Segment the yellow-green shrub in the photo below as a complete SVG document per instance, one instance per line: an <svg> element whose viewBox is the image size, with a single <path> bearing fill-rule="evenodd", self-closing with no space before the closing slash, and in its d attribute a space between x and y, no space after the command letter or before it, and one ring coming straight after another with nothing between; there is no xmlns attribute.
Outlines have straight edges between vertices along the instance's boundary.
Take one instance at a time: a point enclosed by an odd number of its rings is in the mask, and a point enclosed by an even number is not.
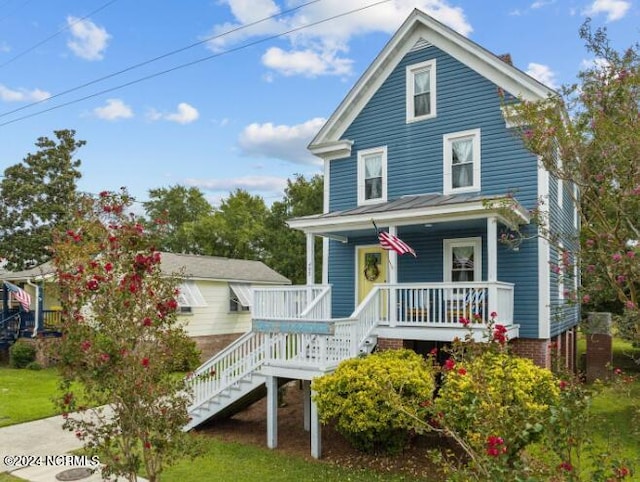
<svg viewBox="0 0 640 482"><path fill-rule="evenodd" d="M434 404L437 422L452 429L466 440L476 451L483 452L492 448L490 437L498 437L504 441L499 448L508 456L514 456L525 446L539 436L551 405L557 402L559 394L558 382L551 371L538 367L530 360L507 354L488 351L464 363L448 364L442 385Z"/></svg>
<svg viewBox="0 0 640 482"><path fill-rule="evenodd" d="M341 363L334 373L313 380L312 388L315 392L314 401L317 403L320 419L324 424L334 420L337 430L357 448L367 452L397 452L405 446L411 429L416 425L414 419L402 411L397 403L398 397L402 400L402 405L415 406L432 399L435 386L435 370L429 362L410 350L389 350L370 355L366 357L347 360Z"/></svg>

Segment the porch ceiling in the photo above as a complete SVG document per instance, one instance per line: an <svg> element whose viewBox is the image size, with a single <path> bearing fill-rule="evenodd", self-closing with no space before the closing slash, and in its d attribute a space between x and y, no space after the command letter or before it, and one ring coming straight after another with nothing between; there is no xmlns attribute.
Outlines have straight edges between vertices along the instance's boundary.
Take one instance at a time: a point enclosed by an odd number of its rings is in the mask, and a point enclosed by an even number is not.
<svg viewBox="0 0 640 482"><path fill-rule="evenodd" d="M504 225L525 224L529 222L528 212L515 198L502 196L455 195L424 194L418 195L404 196L388 202L359 206L352 209L290 219L288 223L291 228L314 234L343 234L364 229L371 229L373 219L379 227L396 226L406 226L457 221L485 220L490 217L495 217Z"/></svg>

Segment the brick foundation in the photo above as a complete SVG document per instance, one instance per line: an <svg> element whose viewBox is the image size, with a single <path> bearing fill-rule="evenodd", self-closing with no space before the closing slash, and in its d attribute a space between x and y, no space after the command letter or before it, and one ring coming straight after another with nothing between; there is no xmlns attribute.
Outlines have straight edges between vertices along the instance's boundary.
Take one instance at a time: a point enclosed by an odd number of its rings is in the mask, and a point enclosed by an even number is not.
<svg viewBox="0 0 640 482"><path fill-rule="evenodd" d="M200 357L201 363L207 360L230 344L242 335L242 333L234 333L236 334L213 335L194 337L192 337L201 353Z"/></svg>
<svg viewBox="0 0 640 482"><path fill-rule="evenodd" d="M572 328L551 339L551 347L552 367L558 371L565 370L575 373L577 370L577 336L576 329Z"/></svg>
<svg viewBox="0 0 640 482"><path fill-rule="evenodd" d="M405 347L404 340L400 339L382 338L378 338L377 343L377 349L381 351L385 350L394 349L401 349Z"/></svg>
<svg viewBox="0 0 640 482"><path fill-rule="evenodd" d="M546 339L530 339L518 338L511 341L510 343L513 353L521 357L533 360L535 364L541 367L549 369L551 368L551 355L550 340Z"/></svg>

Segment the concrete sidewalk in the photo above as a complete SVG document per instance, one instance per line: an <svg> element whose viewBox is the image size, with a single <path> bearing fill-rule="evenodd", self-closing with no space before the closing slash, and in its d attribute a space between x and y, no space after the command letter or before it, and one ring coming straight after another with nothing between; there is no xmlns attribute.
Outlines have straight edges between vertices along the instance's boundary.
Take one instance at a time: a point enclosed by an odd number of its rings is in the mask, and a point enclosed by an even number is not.
<svg viewBox="0 0 640 482"><path fill-rule="evenodd" d="M58 482L56 475L71 469L78 469L82 467L90 467L90 460L85 460L81 457L70 457L65 455L72 451L82 448L82 442L78 440L74 433L62 429L63 419L60 415L49 418L0 428L0 473L7 472L22 479L34 482ZM98 470L92 476L68 480L78 480L84 482L98 482L103 480ZM32 466L17 469L16 465L20 460L30 462ZM139 481L145 481L139 477Z"/></svg>

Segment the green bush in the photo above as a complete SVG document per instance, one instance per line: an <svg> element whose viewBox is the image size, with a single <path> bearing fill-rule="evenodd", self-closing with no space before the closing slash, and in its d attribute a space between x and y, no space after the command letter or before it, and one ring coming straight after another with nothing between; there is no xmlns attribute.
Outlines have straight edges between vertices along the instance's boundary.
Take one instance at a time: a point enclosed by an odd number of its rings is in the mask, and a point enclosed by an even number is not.
<svg viewBox="0 0 640 482"><path fill-rule="evenodd" d="M24 341L19 340L11 346L9 350L10 358L10 366L14 368L26 368L30 363L35 362L36 356L36 349L34 344Z"/></svg>
<svg viewBox="0 0 640 482"><path fill-rule="evenodd" d="M36 371L42 370L43 367L38 363L39 362L34 361L26 365L25 369Z"/></svg>
<svg viewBox="0 0 640 482"><path fill-rule="evenodd" d="M403 449L415 424L415 419L400 408L405 405L415 407L432 398L435 387L435 370L430 362L410 350L389 350L370 355L366 357L347 360L341 363L334 373L315 379L312 385L320 419L323 423L334 422L337 430L357 449L370 453L396 453Z"/></svg>
<svg viewBox="0 0 640 482"><path fill-rule="evenodd" d="M434 413L438 414L440 424L448 427L466 440L473 449L479 452L496 452L495 440L500 440L500 452L510 458L517 456L521 449L539 437L543 428L540 422L546 419L551 406L557 402L559 395L558 382L551 371L538 367L530 360L503 353L497 353L488 351L468 361L445 365L444 380L434 404Z"/></svg>

